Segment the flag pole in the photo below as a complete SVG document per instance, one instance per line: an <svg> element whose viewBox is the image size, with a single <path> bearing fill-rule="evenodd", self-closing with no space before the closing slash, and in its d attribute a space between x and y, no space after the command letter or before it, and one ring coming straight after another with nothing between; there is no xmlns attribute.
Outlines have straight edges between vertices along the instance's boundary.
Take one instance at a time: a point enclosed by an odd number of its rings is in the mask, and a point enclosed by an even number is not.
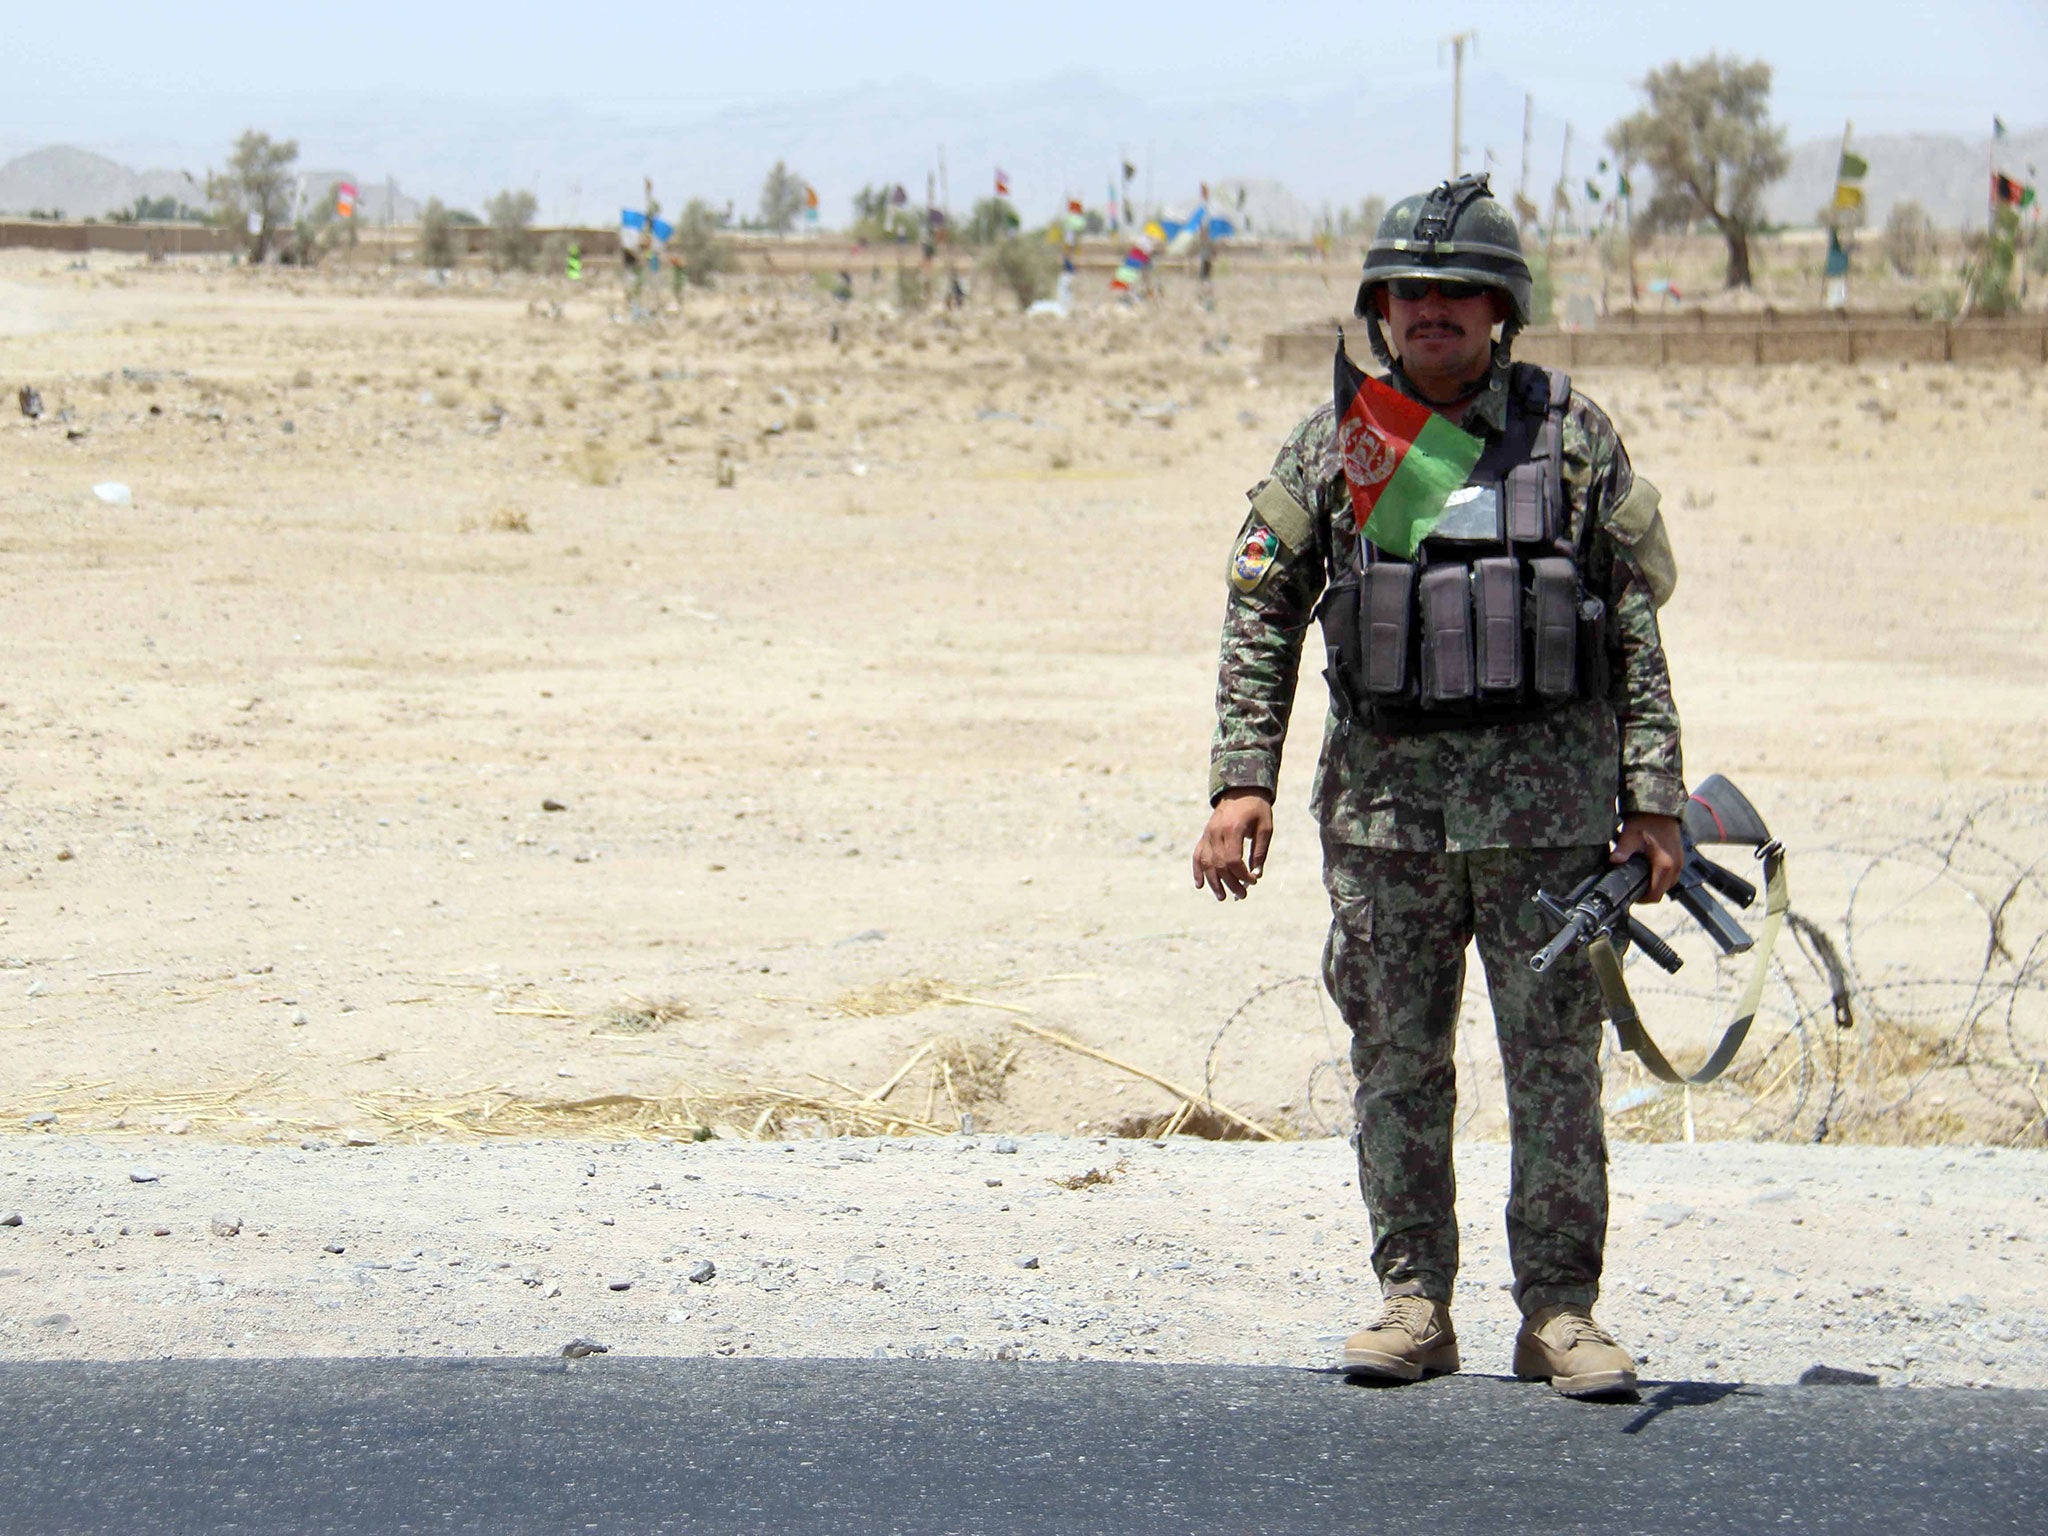
<svg viewBox="0 0 2048 1536"><path fill-rule="evenodd" d="M1836 243L1842 243L1840 224L1843 210L1839 205L1842 163L1848 152L1853 122L1845 118L1845 127L1837 162L1837 174L1830 200L1830 232ZM1824 257L1822 280L1822 307L1826 309L1828 285L1827 263ZM1845 313L1847 306L1847 272L1842 277ZM1843 242L1842 246L1846 260L1847 245Z"/></svg>

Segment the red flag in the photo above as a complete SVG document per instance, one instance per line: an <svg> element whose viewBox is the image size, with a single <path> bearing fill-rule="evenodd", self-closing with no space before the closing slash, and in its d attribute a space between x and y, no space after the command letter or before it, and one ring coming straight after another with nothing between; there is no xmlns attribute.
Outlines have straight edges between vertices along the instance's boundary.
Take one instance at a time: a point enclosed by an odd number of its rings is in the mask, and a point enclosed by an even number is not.
<svg viewBox="0 0 2048 1536"><path fill-rule="evenodd" d="M1482 451L1482 442L1427 406L1355 368L1344 350L1340 336L1335 362L1335 400L1339 450L1356 524L1365 536L1400 560L1410 560L1442 515L1450 495L1465 484Z"/></svg>
<svg viewBox="0 0 2048 1536"><path fill-rule="evenodd" d="M2017 207L2022 205L2026 191L2022 183L2001 173L1993 173L1992 178L1992 197L1995 205Z"/></svg>
<svg viewBox="0 0 2048 1536"><path fill-rule="evenodd" d="M1000 197L1008 197L1010 190L1009 180L1003 169L997 168L994 174L995 196Z"/></svg>
<svg viewBox="0 0 2048 1536"><path fill-rule="evenodd" d="M1081 199L1075 198L1069 198L1067 204L1067 210L1069 214L1080 216L1084 214L1084 205Z"/></svg>

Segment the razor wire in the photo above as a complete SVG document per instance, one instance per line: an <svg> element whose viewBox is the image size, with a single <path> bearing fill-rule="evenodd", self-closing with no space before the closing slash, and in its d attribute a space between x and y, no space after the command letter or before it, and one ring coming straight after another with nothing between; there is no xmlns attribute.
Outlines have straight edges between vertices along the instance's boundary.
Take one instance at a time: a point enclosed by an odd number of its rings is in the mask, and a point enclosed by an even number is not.
<svg viewBox="0 0 2048 1536"><path fill-rule="evenodd" d="M1792 857L1793 903L1749 1041L1728 1074L1711 1086L1687 1089L1655 1083L1607 1037L1603 1049L1610 1130L1622 1138L1668 1139L1682 1133L1776 1141L1982 1142L2037 1145L2048 1139L2048 786L2022 786L1979 799L1959 813L1937 814L1928 833L1854 838L1796 848ZM1636 911L1689 955L1688 966L1675 976L1633 965L1630 978L1652 1033L1675 1058L1695 1059L1726 1021L1749 957L1713 955L1680 917L1650 906ZM1319 978L1297 974L1265 982L1242 998L1217 1028L1204 1061L1204 1092L1216 1092L1226 1037L1247 1018L1310 993L1329 1049L1310 1064L1295 1122L1304 1134L1348 1133L1351 1069ZM1461 1133L1489 1109L1499 1090L1474 1047L1477 1020L1469 998L1458 1031Z"/></svg>

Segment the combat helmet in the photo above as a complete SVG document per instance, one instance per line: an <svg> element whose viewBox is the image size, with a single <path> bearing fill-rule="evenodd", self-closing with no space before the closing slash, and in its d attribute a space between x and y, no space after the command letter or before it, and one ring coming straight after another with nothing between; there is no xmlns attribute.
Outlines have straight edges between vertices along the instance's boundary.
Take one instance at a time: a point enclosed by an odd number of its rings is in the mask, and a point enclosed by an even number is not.
<svg viewBox="0 0 2048 1536"><path fill-rule="evenodd" d="M1365 320L1376 357L1393 367L1372 298L1374 288L1395 278L1418 277L1466 281L1495 289L1507 296L1511 310L1500 345L1504 351L1516 331L1531 322L1533 283L1514 217L1492 194L1486 174L1468 174L1395 203L1382 218L1366 254L1353 312Z"/></svg>

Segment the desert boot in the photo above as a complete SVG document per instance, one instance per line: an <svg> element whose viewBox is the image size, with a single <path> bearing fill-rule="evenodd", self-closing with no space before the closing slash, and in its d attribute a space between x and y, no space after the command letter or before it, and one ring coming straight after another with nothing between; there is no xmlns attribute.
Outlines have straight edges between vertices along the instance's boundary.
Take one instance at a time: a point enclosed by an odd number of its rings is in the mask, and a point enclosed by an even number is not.
<svg viewBox="0 0 2048 1536"><path fill-rule="evenodd" d="M1524 1380L1547 1380L1557 1392L1570 1397L1600 1397L1632 1395L1638 1385L1634 1361L1607 1331L1594 1321L1589 1308L1568 1304L1545 1308L1526 1318L1518 1334L1513 1351L1513 1374Z"/></svg>
<svg viewBox="0 0 2048 1536"><path fill-rule="evenodd" d="M1424 1376L1457 1372L1460 1364L1456 1338L1446 1305L1414 1294L1387 1297L1378 1320L1346 1340L1339 1359L1342 1369L1350 1374L1400 1381L1414 1381Z"/></svg>

